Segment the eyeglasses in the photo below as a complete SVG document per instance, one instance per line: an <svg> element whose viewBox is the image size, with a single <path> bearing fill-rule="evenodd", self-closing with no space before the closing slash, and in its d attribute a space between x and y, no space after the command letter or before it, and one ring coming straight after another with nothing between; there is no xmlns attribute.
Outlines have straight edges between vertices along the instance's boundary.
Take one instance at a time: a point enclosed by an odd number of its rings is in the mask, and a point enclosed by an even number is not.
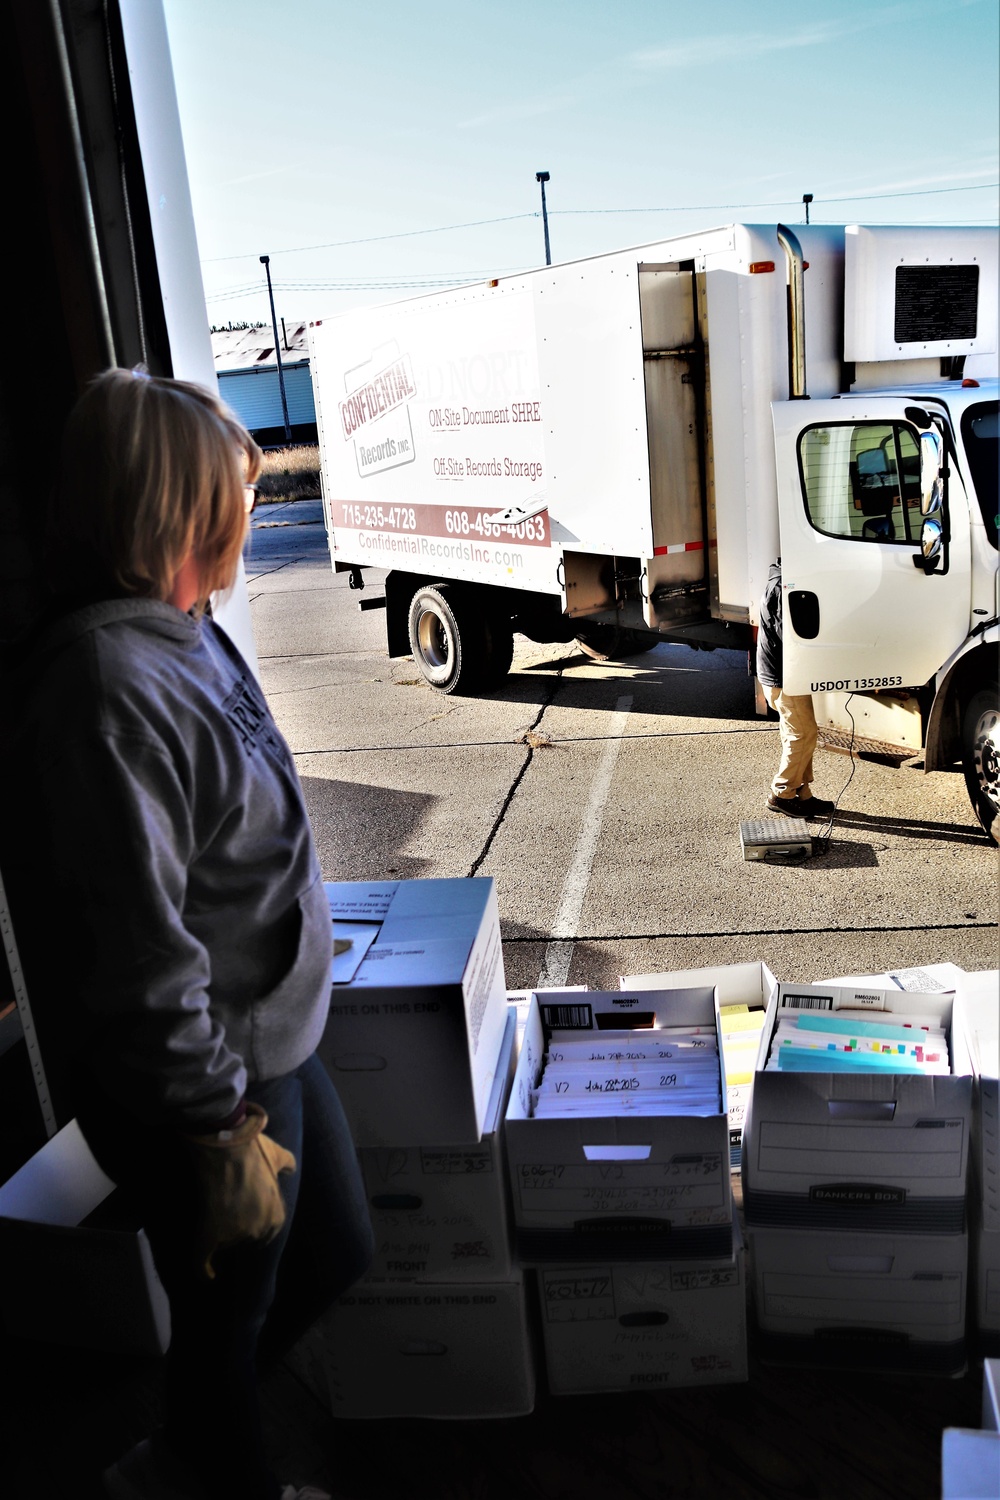
<svg viewBox="0 0 1000 1500"><path fill-rule="evenodd" d="M255 485L244 485L243 489L244 495L245 510L247 515L251 514L256 507L258 495L258 487Z"/></svg>

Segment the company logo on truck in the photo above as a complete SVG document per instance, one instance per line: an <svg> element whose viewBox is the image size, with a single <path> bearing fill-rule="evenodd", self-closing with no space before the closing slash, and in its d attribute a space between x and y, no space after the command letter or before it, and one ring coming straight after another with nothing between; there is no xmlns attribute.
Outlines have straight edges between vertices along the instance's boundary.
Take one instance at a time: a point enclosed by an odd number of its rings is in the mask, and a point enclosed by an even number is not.
<svg viewBox="0 0 1000 1500"><path fill-rule="evenodd" d="M374 350L370 360L344 374L347 397L338 404L344 440L354 444L359 475L363 477L412 462L415 456L408 403L417 393L409 355L400 355L397 344L391 343Z"/></svg>

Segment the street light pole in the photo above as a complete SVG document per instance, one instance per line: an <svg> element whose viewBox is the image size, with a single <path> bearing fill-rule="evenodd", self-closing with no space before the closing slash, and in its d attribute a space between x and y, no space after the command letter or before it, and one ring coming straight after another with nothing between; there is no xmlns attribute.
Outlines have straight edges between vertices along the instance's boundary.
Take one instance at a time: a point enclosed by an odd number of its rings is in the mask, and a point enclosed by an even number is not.
<svg viewBox="0 0 1000 1500"><path fill-rule="evenodd" d="M550 179L550 173L540 171L536 174L536 180L541 186L541 197L546 265L551 265L551 258L547 212L545 185Z"/></svg>
<svg viewBox="0 0 1000 1500"><path fill-rule="evenodd" d="M263 255L259 257L260 263L264 265L266 273L269 298L278 378L281 400L286 444L291 444L292 435L289 419L283 370L277 328L271 278L269 267L269 256Z"/></svg>
<svg viewBox="0 0 1000 1500"><path fill-rule="evenodd" d="M810 193L803 194L803 202L805 206L805 220L807 226L810 222L810 204L812 203L814 195Z"/></svg>

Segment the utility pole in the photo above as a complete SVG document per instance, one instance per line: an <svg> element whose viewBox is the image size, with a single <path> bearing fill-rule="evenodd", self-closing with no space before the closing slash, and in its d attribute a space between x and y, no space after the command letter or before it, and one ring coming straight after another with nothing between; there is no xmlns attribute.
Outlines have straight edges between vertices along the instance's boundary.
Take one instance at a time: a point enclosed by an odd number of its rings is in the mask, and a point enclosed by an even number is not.
<svg viewBox="0 0 1000 1500"><path fill-rule="evenodd" d="M541 197L545 252L545 259L546 265L551 265L551 258L547 212L545 185L550 179L550 173L546 171L540 171L536 174L536 180L541 186Z"/></svg>
<svg viewBox="0 0 1000 1500"><path fill-rule="evenodd" d="M805 208L805 220L807 226L810 222L810 204L812 203L814 195L811 193L803 194L803 201Z"/></svg>
<svg viewBox="0 0 1000 1500"><path fill-rule="evenodd" d="M265 268L267 281L278 378L281 400L286 444L291 444L292 437L289 419L280 347L278 336L271 278L269 267L269 256L263 255L258 258Z"/></svg>

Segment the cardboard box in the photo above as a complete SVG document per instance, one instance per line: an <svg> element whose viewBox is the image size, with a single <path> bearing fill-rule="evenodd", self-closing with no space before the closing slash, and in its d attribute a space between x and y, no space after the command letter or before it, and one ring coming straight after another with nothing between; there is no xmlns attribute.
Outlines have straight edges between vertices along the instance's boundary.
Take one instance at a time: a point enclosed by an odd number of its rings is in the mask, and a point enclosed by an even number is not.
<svg viewBox="0 0 1000 1500"><path fill-rule="evenodd" d="M555 1027L597 1034L608 1029L689 1024L714 1024L718 1043L718 1004L713 987L673 991L605 992L554 991L533 999L524 1032L505 1128L514 1209L516 1257L523 1264L635 1259L660 1260L730 1254L732 1197L727 1115L604 1115L533 1119L530 1096L541 1075L548 1032ZM720 1049L721 1085L725 1091L724 1064Z"/></svg>
<svg viewBox="0 0 1000 1500"><path fill-rule="evenodd" d="M352 923L377 935L366 949L347 983L334 983L328 1022L318 1052L336 1084L358 1147L408 1147L421 1140L462 1145L480 1140L508 1014L496 895L493 879L480 879L331 884L326 887L336 934Z"/></svg>
<svg viewBox="0 0 1000 1500"><path fill-rule="evenodd" d="M718 993L720 1009L734 1005L745 1005L751 1010L765 1010L777 980L763 961L638 976L622 976L619 982L622 989L663 989L714 986ZM739 1171L742 1133L750 1097L757 1049L748 1057L746 1049L729 1046L725 1034L723 1038L727 1068L727 1112L729 1121L730 1163L733 1170Z"/></svg>
<svg viewBox="0 0 1000 1500"><path fill-rule="evenodd" d="M325 1398L335 1416L349 1418L483 1418L527 1415L534 1407L535 1374L524 1279L520 1273L507 1282L405 1285L375 1284L355 1287L328 1312L296 1353L298 1370L307 1366L307 1380L313 1388L317 1372L322 1372Z"/></svg>
<svg viewBox="0 0 1000 1500"><path fill-rule="evenodd" d="M971 1429L946 1428L942 1435L942 1500L995 1500L1000 1491L1000 1433Z"/></svg>
<svg viewBox="0 0 1000 1500"><path fill-rule="evenodd" d="M984 1363L982 1430L949 1428L942 1433L942 1500L995 1500L1000 1493L1000 1361L987 1359Z"/></svg>
<svg viewBox="0 0 1000 1500"><path fill-rule="evenodd" d="M966 1179L972 1106L971 1064L958 1001L951 995L780 983L769 1005L742 1147L743 1201L747 1224L941 1234L964 1232L966 1225ZM778 1015L820 1010L865 1011L867 1019L882 1017L889 1023L919 1014L940 1019L948 1034L952 1077L881 1072L785 1072L764 1070Z"/></svg>
<svg viewBox="0 0 1000 1500"><path fill-rule="evenodd" d="M988 1358L984 1360L983 1384L982 1427L987 1430L1000 1432L1000 1359Z"/></svg>
<svg viewBox="0 0 1000 1500"><path fill-rule="evenodd" d="M919 994L956 993L965 976L964 971L957 965L947 962L882 972L878 974L832 977L820 982L835 985L862 985L891 990L897 989Z"/></svg>
<svg viewBox="0 0 1000 1500"><path fill-rule="evenodd" d="M169 1304L153 1265L149 1242L141 1226L120 1226L110 1208L115 1185L100 1169L74 1119L46 1143L16 1174L0 1187L0 1314L8 1331L16 1337L123 1354L158 1355L167 1350L170 1334ZM86 1227L83 1222L103 1208L108 1227Z"/></svg>
<svg viewBox="0 0 1000 1500"><path fill-rule="evenodd" d="M974 1077L971 1149L970 1250L974 1313L980 1352L1000 1354L1000 1082L1000 1004L998 974L996 970L963 976L958 989L970 1045Z"/></svg>
<svg viewBox="0 0 1000 1500"><path fill-rule="evenodd" d="M748 1231L753 1305L762 1358L775 1362L825 1367L916 1371L953 1375L964 1371L968 1240L966 1235L885 1234L843 1231L751 1227Z"/></svg>
<svg viewBox="0 0 1000 1500"><path fill-rule="evenodd" d="M665 1263L621 1262L595 1266L542 1267L537 1273L549 1391L554 1395L630 1391L738 1382L747 1380L746 1308L743 1248L735 1231L729 1257Z"/></svg>
<svg viewBox="0 0 1000 1500"><path fill-rule="evenodd" d="M389 1148L363 1148L358 1152L376 1241L375 1256L365 1281L507 1280L512 1274L509 1186L503 1149L503 1121L514 1073L517 1014L511 1007L481 1141L461 1146L436 1145Z"/></svg>

